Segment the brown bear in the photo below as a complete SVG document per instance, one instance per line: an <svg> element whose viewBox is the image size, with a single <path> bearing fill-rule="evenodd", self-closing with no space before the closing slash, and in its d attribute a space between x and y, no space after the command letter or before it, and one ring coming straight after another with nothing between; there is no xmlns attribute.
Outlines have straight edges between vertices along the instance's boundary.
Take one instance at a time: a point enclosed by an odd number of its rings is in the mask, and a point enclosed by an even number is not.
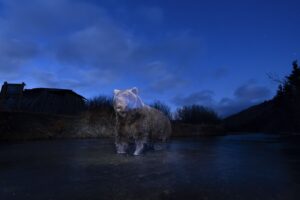
<svg viewBox="0 0 300 200"><path fill-rule="evenodd" d="M114 90L114 96L113 101L114 109L116 113L116 133L115 142L117 153L126 153L128 148L129 143L132 141L135 143L135 148L134 155L140 155L143 151L146 144L150 145L156 142L166 142L171 134L171 124L169 119L160 111L144 104L140 97L138 95L138 89L135 87L131 89L121 90Z"/></svg>

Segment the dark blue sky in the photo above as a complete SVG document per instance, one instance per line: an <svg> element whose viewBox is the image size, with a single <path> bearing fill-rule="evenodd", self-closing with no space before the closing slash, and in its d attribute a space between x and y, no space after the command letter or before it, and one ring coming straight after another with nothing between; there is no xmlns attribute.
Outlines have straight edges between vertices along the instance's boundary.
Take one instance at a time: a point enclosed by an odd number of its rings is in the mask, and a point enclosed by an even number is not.
<svg viewBox="0 0 300 200"><path fill-rule="evenodd" d="M174 107L196 103L214 108L222 115L227 115L272 97L275 93L278 84L269 80L266 74L270 73L281 78L290 73L292 61L300 58L300 1L256 1L252 0L234 1L158 0L145 1L137 0L128 1L124 0L89 1L77 0L0 0L0 80L12 82L26 82L27 88L42 87L70 88L88 98L101 94L111 95L114 88L121 89L137 86L145 102L149 103L156 99L161 100Z"/></svg>

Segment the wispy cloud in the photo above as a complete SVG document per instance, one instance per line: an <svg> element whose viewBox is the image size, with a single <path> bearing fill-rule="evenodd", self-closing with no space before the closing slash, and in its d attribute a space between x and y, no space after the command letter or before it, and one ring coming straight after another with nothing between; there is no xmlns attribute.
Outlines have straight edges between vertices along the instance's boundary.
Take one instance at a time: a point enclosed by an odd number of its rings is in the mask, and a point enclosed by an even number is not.
<svg viewBox="0 0 300 200"><path fill-rule="evenodd" d="M139 15L143 17L149 22L156 23L160 23L162 22L164 18L164 14L162 9L160 7L156 6L140 6L138 9L138 11Z"/></svg>
<svg viewBox="0 0 300 200"><path fill-rule="evenodd" d="M210 107L214 109L222 116L227 116L233 114L253 105L257 104L261 102L270 98L271 94L270 90L266 87L259 85L252 81L248 81L235 89L233 98L225 97L220 100L219 101L215 100L214 93L213 91L207 90L198 91L190 94L187 96L182 96L176 95L172 100L175 105L180 106L188 105L197 104Z"/></svg>
<svg viewBox="0 0 300 200"><path fill-rule="evenodd" d="M214 104L214 100L213 98L214 92L209 90L201 90L203 91L194 92L187 96L178 95L173 98L173 102L177 105L180 106L188 105L197 104L208 106L212 106Z"/></svg>
<svg viewBox="0 0 300 200"><path fill-rule="evenodd" d="M232 97L220 100L218 93L209 85L218 84L215 80L224 80L232 71L218 62L211 64L220 68L208 68L208 61L202 63L203 52L208 41L214 44L219 40L206 40L201 33L202 30L196 30L182 24L168 24L177 13L165 10L163 4L157 5L140 3L129 5L115 1L111 5L120 5L117 11L103 2L76 0L33 0L29 1L17 0L0 0L0 76L1 80L30 82L36 87L64 87L73 89L86 96L91 96L118 88L137 86L150 99L162 99L180 106L186 104L197 103L215 107L220 113L225 114L268 98L270 91L265 87L252 83L241 84L234 92ZM209 90L201 90L197 89L200 83L202 88L209 88ZM218 47L212 44L211 49ZM227 92L232 88L227 87ZM192 19L190 23L196 23ZM217 101L215 96L219 97Z"/></svg>
<svg viewBox="0 0 300 200"><path fill-rule="evenodd" d="M267 88L263 86L259 86L251 83L247 83L247 84L242 85L235 90L234 94L238 99L252 101L257 101L265 99L271 96L271 91Z"/></svg>
<svg viewBox="0 0 300 200"><path fill-rule="evenodd" d="M186 63L191 57L195 56L200 48L200 40L187 31L177 31L163 34L160 39L149 37L145 38L135 30L131 29L115 20L105 8L98 5L83 1L59 0L35 0L28 2L17 0L3 0L3 15L0 15L1 30L0 35L0 62L1 66L0 75L3 79L9 79L8 74L18 74L19 70L28 75L33 69L35 76L31 77L38 84L50 86L64 85L88 90L92 90L93 85L109 86L117 79L126 81L129 75L137 80L144 76L147 81L141 86L146 90L161 92L166 91L172 88L177 88L184 84L185 80L176 74L177 69L181 67L187 67ZM160 7L150 6L140 6L137 14L152 22L161 22L164 17L164 12ZM145 72L153 62L163 63L163 67L155 69L152 65L152 69L159 73L150 72L151 76ZM55 70L44 68L50 63L55 63ZM43 60L44 64L36 60L38 54L38 60ZM38 63L37 67L32 65Z"/></svg>
<svg viewBox="0 0 300 200"><path fill-rule="evenodd" d="M212 75L214 79L221 79L227 76L229 73L228 69L227 69L223 67L220 67L212 71Z"/></svg>

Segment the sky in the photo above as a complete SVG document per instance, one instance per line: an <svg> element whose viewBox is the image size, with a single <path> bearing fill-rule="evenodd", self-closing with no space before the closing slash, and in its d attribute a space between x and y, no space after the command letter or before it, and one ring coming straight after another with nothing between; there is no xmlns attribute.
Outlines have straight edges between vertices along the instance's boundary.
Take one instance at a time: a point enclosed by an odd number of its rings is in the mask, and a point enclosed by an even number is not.
<svg viewBox="0 0 300 200"><path fill-rule="evenodd" d="M272 98L275 94L278 84L268 78L268 74L280 79L289 74L292 61L300 58L300 1L282 0L267 1L263 0L224 1L220 0L199 1L193 0L153 0L149 1L135 0L27 0L0 0L0 81L7 81L13 83L26 82L26 88L45 87L71 89L87 98L103 95L111 96L114 89L138 88L141 98L147 103L159 100L171 106L172 110L185 105L197 104L213 108L220 116L227 116L253 105Z"/></svg>

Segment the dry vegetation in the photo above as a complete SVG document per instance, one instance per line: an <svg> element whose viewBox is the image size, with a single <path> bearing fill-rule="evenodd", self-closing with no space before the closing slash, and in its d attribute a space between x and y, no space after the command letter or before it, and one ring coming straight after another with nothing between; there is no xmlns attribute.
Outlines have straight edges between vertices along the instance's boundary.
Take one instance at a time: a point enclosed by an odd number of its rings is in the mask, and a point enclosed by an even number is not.
<svg viewBox="0 0 300 200"><path fill-rule="evenodd" d="M73 138L91 138L114 137L115 133L115 115L112 104L112 99L104 96L100 96L87 101L85 111L78 115L69 116L61 115L54 115L41 113L19 112L0 112L0 140L5 140L16 139L20 140L35 139ZM178 118L176 121L172 120L172 137L211 135L219 135L223 133L223 129L219 124L201 123L196 123L192 124L187 121L182 121ZM152 106L163 111L171 120L172 114L168 106L160 102L155 102Z"/></svg>
<svg viewBox="0 0 300 200"><path fill-rule="evenodd" d="M18 139L22 140L33 139L42 139L65 138L86 138L109 137L114 135L114 121L102 113L96 113L84 112L78 116L71 116L53 115L37 113L15 112L0 112L0 139L4 140L9 139Z"/></svg>

